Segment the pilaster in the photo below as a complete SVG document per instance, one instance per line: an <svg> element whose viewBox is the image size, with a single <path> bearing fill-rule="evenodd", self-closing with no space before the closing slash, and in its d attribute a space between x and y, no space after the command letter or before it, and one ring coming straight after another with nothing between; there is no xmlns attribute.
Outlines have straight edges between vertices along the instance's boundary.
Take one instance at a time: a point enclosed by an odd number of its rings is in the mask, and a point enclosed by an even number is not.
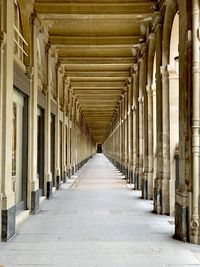
<svg viewBox="0 0 200 267"><path fill-rule="evenodd" d="M162 66L161 68L162 80L162 125L163 135L162 139L163 143L162 142L163 159L163 163L162 184L161 189L162 195L161 193L162 201L162 214L169 214L170 212L170 204L169 206L170 198L170 146L170 125L169 120L170 116L169 107L169 77L168 66Z"/></svg>
<svg viewBox="0 0 200 267"><path fill-rule="evenodd" d="M6 1L4 7L3 13L5 17L5 23L4 28L5 34L3 34L3 40L5 40L5 45L1 46L1 62L3 69L3 74L1 82L2 89L1 93L2 101L2 130L3 128L2 137L2 163L1 161L2 169L2 181L1 179L2 187L2 195L1 230L1 237L4 242L11 238L15 233L15 222L16 212L15 199L15 195L13 191L12 170L12 146L13 130L12 132L13 124L13 60L14 30L13 26L14 22L14 6L12 1Z"/></svg>
<svg viewBox="0 0 200 267"><path fill-rule="evenodd" d="M28 148L29 146L28 155L28 194L27 205L30 210L34 214L39 212L39 199L41 193L39 189L39 183L37 173L37 153L38 153L37 149L38 145L37 135L38 127L37 122L37 118L38 86L38 71L37 67L38 63L37 54L37 45L38 27L38 23L37 19L33 13L32 17L31 32L32 45L31 50L31 66L28 66L26 72L30 82L30 87L29 110L29 129L31 129L28 134Z"/></svg>
<svg viewBox="0 0 200 267"><path fill-rule="evenodd" d="M153 92L151 86L152 85L147 85L147 89L148 107L148 168L147 187L147 199L153 199L153 160L154 162L153 155Z"/></svg>
<svg viewBox="0 0 200 267"><path fill-rule="evenodd" d="M157 132L156 132L157 154L157 164L156 177L154 185L154 211L159 214L161 213L161 186L162 164L162 112L162 83L160 67L162 64L162 44L163 22L163 17L161 12L155 12L154 18L153 21L153 29L156 35L156 89L156 128Z"/></svg>
<svg viewBox="0 0 200 267"><path fill-rule="evenodd" d="M56 113L55 130L55 137L56 143L55 148L56 160L55 158L56 164L56 183L55 185L57 190L61 189L60 188L61 180L60 160L60 131L59 122L60 104L60 82L63 74L63 70L59 63L57 63L56 66L56 75L57 83L56 81L57 91L56 89L57 95L57 108Z"/></svg>
<svg viewBox="0 0 200 267"><path fill-rule="evenodd" d="M47 107L45 113L45 173L46 191L46 195L48 199L52 197L52 188L53 186L51 168L51 81L51 74L50 76L51 68L51 64L52 56L51 45L47 43L46 49L47 69L47 87L45 84L44 87L43 87L46 93L46 99Z"/></svg>
<svg viewBox="0 0 200 267"><path fill-rule="evenodd" d="M133 141L133 173L134 179L133 177L134 183L134 189L138 190L139 188L139 164L138 158L139 152L139 109L138 105L139 89L139 66L138 64L134 64L133 67L133 103L132 107L133 115L133 137L132 135Z"/></svg>

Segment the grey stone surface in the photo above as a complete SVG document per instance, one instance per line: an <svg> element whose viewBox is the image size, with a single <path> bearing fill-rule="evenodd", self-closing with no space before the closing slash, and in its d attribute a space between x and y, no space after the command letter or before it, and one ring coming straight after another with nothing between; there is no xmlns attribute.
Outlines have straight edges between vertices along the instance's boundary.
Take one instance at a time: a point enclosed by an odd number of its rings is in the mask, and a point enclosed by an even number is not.
<svg viewBox="0 0 200 267"><path fill-rule="evenodd" d="M152 213L153 206L151 201L141 200L141 192L132 190L128 188L125 181L115 167L101 154L97 154L94 158L87 163L80 171L80 176L73 185L67 186L63 185L62 189L56 192L53 198L44 202L39 214L31 215L28 219L18 230L17 236L9 242L0 245L0 263L6 267L39 267L43 266L58 267L140 267L144 266L153 267L195 267L200 266L200 247L172 239L174 232L174 225L169 223L174 220L172 217L156 215Z"/></svg>
<svg viewBox="0 0 200 267"><path fill-rule="evenodd" d="M2 210L2 240L5 241L6 241L12 238L15 234L15 230L16 210L16 206L14 206L6 210Z"/></svg>

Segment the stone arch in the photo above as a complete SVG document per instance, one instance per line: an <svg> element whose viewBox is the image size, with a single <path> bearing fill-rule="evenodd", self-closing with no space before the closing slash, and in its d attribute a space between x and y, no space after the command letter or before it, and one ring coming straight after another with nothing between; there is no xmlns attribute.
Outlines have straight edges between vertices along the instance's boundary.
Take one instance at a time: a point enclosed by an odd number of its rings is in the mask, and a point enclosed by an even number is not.
<svg viewBox="0 0 200 267"><path fill-rule="evenodd" d="M162 60L162 65L168 65L170 61L170 45L171 33L174 20L175 17L178 11L178 4L177 0L168 0L166 3L166 9L164 18L163 33L162 52L163 55Z"/></svg>

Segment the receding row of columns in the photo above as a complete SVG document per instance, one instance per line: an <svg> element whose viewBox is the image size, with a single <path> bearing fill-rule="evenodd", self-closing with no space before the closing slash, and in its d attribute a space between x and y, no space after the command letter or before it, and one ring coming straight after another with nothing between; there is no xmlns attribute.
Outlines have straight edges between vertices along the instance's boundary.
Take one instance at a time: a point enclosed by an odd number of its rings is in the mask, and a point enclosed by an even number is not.
<svg viewBox="0 0 200 267"><path fill-rule="evenodd" d="M28 142L26 154L22 161L26 161L27 169L27 173L25 189L27 197L24 200L25 204L24 208L29 210L33 214L38 213L40 209L40 204L41 190L39 187L39 182L37 166L38 158L38 108L41 100L43 104L44 116L44 173L43 182L44 192L43 196L51 199L54 188L60 189L61 183L66 182L96 151L96 147L80 109L78 101L70 85L70 82L66 76L64 67L59 63L54 50L48 42L48 37L44 30L45 56L46 64L43 66L46 79L40 80L38 73L38 65L43 64L38 59L38 35L41 34L43 26L37 17L33 13L30 31L30 54L29 65L26 65L15 56L13 51L14 43L14 31L13 27L14 13L14 8L13 1L3 1L0 6L1 16L3 19L0 24L0 43L1 47L0 60L0 141L1 148L0 153L0 189L1 197L0 201L1 211L1 222L0 227L2 240L6 241L14 235L16 230L16 211L15 191L13 183L12 171L13 129L13 103L14 87L17 88L17 92L27 99L28 104L27 127L28 136L25 136ZM53 88L52 81L52 61L55 66L53 70L56 74L55 88ZM52 137L51 130L52 124L56 135ZM52 165L51 157L54 157L55 166ZM52 114L56 118L52 123ZM16 76L20 76L19 80L13 77ZM55 92L56 97L52 96ZM53 168L54 176L52 172L52 166Z"/></svg>
<svg viewBox="0 0 200 267"><path fill-rule="evenodd" d="M121 98L108 134L103 146L106 155L120 170L125 176L128 182L133 183L134 189L141 190L143 199L153 199L155 214L175 215L175 237L182 240L200 244L199 227L200 223L199 218L200 213L199 208L200 195L199 190L199 151L200 147L199 116L199 42L198 26L199 22L199 2L194 0L190 4L186 1L173 1L169 0L155 13L151 28L152 32L147 34L146 41L132 48L135 61L131 69L130 76ZM177 79L170 60L170 36L175 15L179 14L179 76ZM173 136L173 109L171 110L171 100L177 83L179 83L179 101L178 105L179 117L177 124L179 135L179 143L175 146L176 136ZM176 172L171 168L177 158L176 168Z"/></svg>

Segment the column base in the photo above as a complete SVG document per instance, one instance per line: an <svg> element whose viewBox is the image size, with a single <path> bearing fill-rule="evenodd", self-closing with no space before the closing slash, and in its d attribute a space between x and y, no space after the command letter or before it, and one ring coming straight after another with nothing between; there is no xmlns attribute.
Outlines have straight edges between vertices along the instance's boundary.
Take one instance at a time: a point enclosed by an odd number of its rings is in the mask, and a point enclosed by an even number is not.
<svg viewBox="0 0 200 267"><path fill-rule="evenodd" d="M175 213L175 233L174 237L179 240L184 241L189 241L189 215L188 200L188 196L187 192L177 190L176 194Z"/></svg>
<svg viewBox="0 0 200 267"><path fill-rule="evenodd" d="M68 175L67 173L69 180L71 178L72 174L72 170L70 169L68 169Z"/></svg>
<svg viewBox="0 0 200 267"><path fill-rule="evenodd" d="M143 171L140 172L139 170L138 177L138 190L142 191L144 182L144 175Z"/></svg>
<svg viewBox="0 0 200 267"><path fill-rule="evenodd" d="M15 205L10 208L6 210L2 210L2 241L5 242L12 238L15 234L16 216L16 207Z"/></svg>
<svg viewBox="0 0 200 267"><path fill-rule="evenodd" d="M148 183L147 178L147 174L144 174L144 179L142 179L142 197L143 199L147 199L147 185Z"/></svg>
<svg viewBox="0 0 200 267"><path fill-rule="evenodd" d="M53 185L52 181L47 181L47 199L53 198L52 197L52 191Z"/></svg>
<svg viewBox="0 0 200 267"><path fill-rule="evenodd" d="M40 205L39 201L41 194L41 189L37 189L39 190L33 191L31 193L31 214L35 214L39 213L40 209Z"/></svg>
<svg viewBox="0 0 200 267"><path fill-rule="evenodd" d="M75 165L75 171L76 173L79 169L79 163Z"/></svg>
<svg viewBox="0 0 200 267"><path fill-rule="evenodd" d="M66 183L67 181L67 171L64 171L63 178L63 182Z"/></svg>
<svg viewBox="0 0 200 267"><path fill-rule="evenodd" d="M75 173L75 168L76 167L72 166L72 175L76 174Z"/></svg>
<svg viewBox="0 0 200 267"><path fill-rule="evenodd" d="M170 215L170 192L169 188L170 186L170 182L169 177L165 178L162 178L161 181L162 186L161 193L161 202L162 206L161 204L162 211L161 211L163 215Z"/></svg>
<svg viewBox="0 0 200 267"><path fill-rule="evenodd" d="M127 167L125 165L125 177L128 183L129 179L129 171Z"/></svg>
<svg viewBox="0 0 200 267"><path fill-rule="evenodd" d="M129 170L129 183L133 184L133 171L131 170Z"/></svg>
<svg viewBox="0 0 200 267"><path fill-rule="evenodd" d="M186 241L185 242L189 240L189 233L188 216L188 207L184 207L179 204L180 203L175 203L175 233L174 237L179 240L184 241Z"/></svg>
<svg viewBox="0 0 200 267"><path fill-rule="evenodd" d="M149 172L147 175L148 179L147 180L147 198L148 200L152 200L153 198L153 172Z"/></svg>
<svg viewBox="0 0 200 267"><path fill-rule="evenodd" d="M59 190L61 186L61 179L60 175L57 175L56 178L56 189Z"/></svg>
<svg viewBox="0 0 200 267"><path fill-rule="evenodd" d="M139 190L139 177L138 173L134 173L134 178L133 176L134 182L134 188L135 190Z"/></svg>
<svg viewBox="0 0 200 267"><path fill-rule="evenodd" d="M161 204L162 198L161 187L160 183L160 179L158 178L155 179L154 195L154 212L158 214L161 214L162 206L162 202Z"/></svg>

